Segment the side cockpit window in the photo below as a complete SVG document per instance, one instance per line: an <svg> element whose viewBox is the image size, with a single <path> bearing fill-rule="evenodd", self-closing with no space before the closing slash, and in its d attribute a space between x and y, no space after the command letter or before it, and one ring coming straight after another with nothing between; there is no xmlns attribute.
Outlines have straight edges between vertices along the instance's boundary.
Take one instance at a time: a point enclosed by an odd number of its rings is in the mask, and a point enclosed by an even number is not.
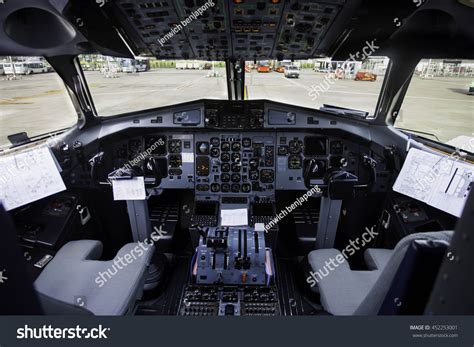
<svg viewBox="0 0 474 347"><path fill-rule="evenodd" d="M24 57L0 56L0 148L10 147L12 143L10 139L15 138L32 138L53 133L72 126L77 123L77 114L63 82L43 57Z"/></svg>

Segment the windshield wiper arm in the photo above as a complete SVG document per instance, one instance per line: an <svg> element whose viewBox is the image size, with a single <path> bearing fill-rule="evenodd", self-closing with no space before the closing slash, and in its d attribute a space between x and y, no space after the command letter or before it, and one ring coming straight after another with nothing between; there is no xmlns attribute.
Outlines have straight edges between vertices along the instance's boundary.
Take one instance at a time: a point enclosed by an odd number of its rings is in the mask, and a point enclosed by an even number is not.
<svg viewBox="0 0 474 347"><path fill-rule="evenodd" d="M322 112L323 111L334 113L338 115L351 116L357 116L355 117L366 119L369 114L369 112L365 111L347 108L332 105L324 104L319 108Z"/></svg>
<svg viewBox="0 0 474 347"><path fill-rule="evenodd" d="M401 128L396 127L396 129L397 129L403 132L408 132L421 134L431 136L435 138L438 142L442 142L441 141L435 134L421 131L411 129Z"/></svg>
<svg viewBox="0 0 474 347"><path fill-rule="evenodd" d="M0 151L4 151L6 149L18 147L24 145L43 140L48 138L51 139L51 143L55 143L56 141L55 137L60 134L69 129L69 128L64 128L48 132L30 137L25 133L12 134L7 137L10 141L10 144L0 146Z"/></svg>

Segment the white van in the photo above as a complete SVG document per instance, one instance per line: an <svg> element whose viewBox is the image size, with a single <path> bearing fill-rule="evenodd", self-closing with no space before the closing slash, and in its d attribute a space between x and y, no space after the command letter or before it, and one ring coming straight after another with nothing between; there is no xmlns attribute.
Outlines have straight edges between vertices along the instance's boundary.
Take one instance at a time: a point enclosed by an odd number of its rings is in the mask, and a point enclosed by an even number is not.
<svg viewBox="0 0 474 347"><path fill-rule="evenodd" d="M32 73L44 73L48 72L48 67L41 61L28 61L24 63Z"/></svg>
<svg viewBox="0 0 474 347"><path fill-rule="evenodd" d="M129 73L145 72L149 70L150 68L148 60L140 59L127 59L121 62L122 69L122 72Z"/></svg>
<svg viewBox="0 0 474 347"><path fill-rule="evenodd" d="M35 73L43 73L48 72L48 68L43 62L39 61L29 61L25 62L17 62L13 63L13 68L11 63L3 63L4 69L4 73L7 74L13 74L13 73L21 75L27 75Z"/></svg>
<svg viewBox="0 0 474 347"><path fill-rule="evenodd" d="M287 78L299 78L300 74L300 69L295 65L288 65L290 66L285 66L284 76Z"/></svg>
<svg viewBox="0 0 474 347"><path fill-rule="evenodd" d="M4 63L3 66L3 71L5 74L6 75L13 75L13 73L21 75L25 73L25 68L24 70L23 64L18 63Z"/></svg>

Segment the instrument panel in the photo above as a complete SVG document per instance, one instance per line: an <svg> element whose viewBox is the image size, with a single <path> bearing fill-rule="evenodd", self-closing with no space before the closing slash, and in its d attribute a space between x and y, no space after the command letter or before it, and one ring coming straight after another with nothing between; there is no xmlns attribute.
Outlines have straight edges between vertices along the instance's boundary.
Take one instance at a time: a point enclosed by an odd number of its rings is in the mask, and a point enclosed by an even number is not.
<svg viewBox="0 0 474 347"><path fill-rule="evenodd" d="M128 138L114 144L114 159L112 171L128 165L136 167L145 177L145 182L150 185L160 179L160 188L169 189L195 189L197 195L236 195L247 196L251 195L266 196L274 195L275 190L305 190L304 177L307 166L313 161L310 175L312 180L321 184L327 171L334 168L342 169L358 176L361 170L362 153L368 153L368 147L352 141L333 136L304 132L258 131L230 131L218 130L213 131L178 133L166 132ZM150 166L152 159L156 165Z"/></svg>
<svg viewBox="0 0 474 347"><path fill-rule="evenodd" d="M277 135L277 164L276 169L278 173L276 183L277 189L305 189L304 180L304 172L312 159L316 164L310 173L310 179L319 184L323 183L324 176L329 169L342 169L356 175L360 172L359 167L361 154L365 148L353 142L332 136L309 134L279 132Z"/></svg>
<svg viewBox="0 0 474 347"><path fill-rule="evenodd" d="M195 134L196 152L196 192L199 193L248 194L255 191L261 195L271 194L274 190L275 174L275 136L271 133L212 133L208 134Z"/></svg>

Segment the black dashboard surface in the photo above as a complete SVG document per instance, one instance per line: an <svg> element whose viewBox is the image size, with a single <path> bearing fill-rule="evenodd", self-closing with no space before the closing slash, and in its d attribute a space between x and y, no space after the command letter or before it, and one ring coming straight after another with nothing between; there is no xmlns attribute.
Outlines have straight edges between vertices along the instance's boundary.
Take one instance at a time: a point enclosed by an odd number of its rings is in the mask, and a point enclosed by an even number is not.
<svg viewBox="0 0 474 347"><path fill-rule="evenodd" d="M383 176L386 169L383 156L383 147L376 154L367 124L359 119L348 119L321 112L263 100L243 101L200 100L193 102L123 116L112 119L104 119L101 125L91 131L88 139L84 138L77 140L83 148L82 160L86 168L97 153L101 153L99 181L106 182L109 174L121 168L133 168L138 175L144 176L147 186L168 189L193 189L199 194L258 196L273 196L276 190L307 190L304 178L307 167L312 162L310 177L317 184L324 184L325 174L331 170L343 170L357 176L362 184L370 179L364 158L369 157L375 159L377 172ZM72 170L69 181L73 186L82 184L77 170ZM78 156L79 151L65 155L61 158ZM386 190L383 178L378 188Z"/></svg>

